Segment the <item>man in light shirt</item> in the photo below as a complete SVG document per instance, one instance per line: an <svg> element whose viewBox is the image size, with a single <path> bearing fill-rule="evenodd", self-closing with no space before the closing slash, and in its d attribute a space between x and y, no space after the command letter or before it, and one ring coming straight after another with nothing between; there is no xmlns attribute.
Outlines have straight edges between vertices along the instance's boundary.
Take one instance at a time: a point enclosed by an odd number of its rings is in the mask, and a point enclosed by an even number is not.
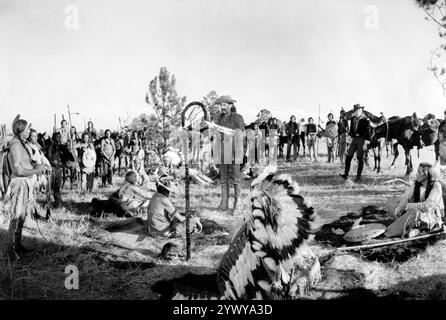
<svg viewBox="0 0 446 320"><path fill-rule="evenodd" d="M68 143L70 139L70 134L67 121L66 120L62 120L61 123L61 127L55 130L55 132L59 132L61 135L61 144L65 146L67 146Z"/></svg>

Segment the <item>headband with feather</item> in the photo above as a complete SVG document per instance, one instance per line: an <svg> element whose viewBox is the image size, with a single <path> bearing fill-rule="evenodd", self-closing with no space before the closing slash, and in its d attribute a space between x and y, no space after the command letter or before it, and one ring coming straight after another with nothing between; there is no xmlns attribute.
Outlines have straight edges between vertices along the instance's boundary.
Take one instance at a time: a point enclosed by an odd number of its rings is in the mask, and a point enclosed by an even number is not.
<svg viewBox="0 0 446 320"><path fill-rule="evenodd" d="M15 124L20 118L20 114L17 114L17 115L14 119L12 123L12 128L13 128Z"/></svg>

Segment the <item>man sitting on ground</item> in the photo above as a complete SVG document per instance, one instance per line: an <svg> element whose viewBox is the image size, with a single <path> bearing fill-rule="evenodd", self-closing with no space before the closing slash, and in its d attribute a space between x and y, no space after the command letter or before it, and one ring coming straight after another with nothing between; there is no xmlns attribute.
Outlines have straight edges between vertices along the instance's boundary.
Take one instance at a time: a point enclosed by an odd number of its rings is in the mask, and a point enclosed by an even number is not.
<svg viewBox="0 0 446 320"><path fill-rule="evenodd" d="M93 210L92 215L95 215L104 213L112 213L119 217L125 217L129 218L132 217L140 211L146 211L153 193L154 191L152 187L148 184L142 185L141 186L137 185L137 173L134 171L129 171L126 175L124 183L117 191L112 194L108 200L100 200L96 198L92 199Z"/></svg>
<svg viewBox="0 0 446 320"><path fill-rule="evenodd" d="M152 197L149 203L147 221L148 232L150 236L155 237L163 236L168 237L175 237L184 234L185 221L186 217L175 208L169 197L171 190L171 178L166 175L161 175L157 180L156 184L157 192ZM198 229L198 232L201 232L202 227L199 219L195 217L191 217L190 225L192 226L191 231Z"/></svg>

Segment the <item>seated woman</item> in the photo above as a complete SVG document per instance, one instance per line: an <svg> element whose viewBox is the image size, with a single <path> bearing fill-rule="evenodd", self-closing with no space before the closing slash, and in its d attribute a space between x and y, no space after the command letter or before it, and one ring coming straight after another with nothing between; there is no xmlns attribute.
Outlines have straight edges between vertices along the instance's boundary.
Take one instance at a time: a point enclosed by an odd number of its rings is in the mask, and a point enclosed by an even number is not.
<svg viewBox="0 0 446 320"><path fill-rule="evenodd" d="M415 182L411 185L409 189L402 197L397 208L395 210L395 215L397 218L392 224L388 226L384 236L391 237L404 237L406 234L410 237L415 235L421 231L429 231L443 226L444 208L442 193L442 186L432 164L428 163L420 163L417 173Z"/></svg>

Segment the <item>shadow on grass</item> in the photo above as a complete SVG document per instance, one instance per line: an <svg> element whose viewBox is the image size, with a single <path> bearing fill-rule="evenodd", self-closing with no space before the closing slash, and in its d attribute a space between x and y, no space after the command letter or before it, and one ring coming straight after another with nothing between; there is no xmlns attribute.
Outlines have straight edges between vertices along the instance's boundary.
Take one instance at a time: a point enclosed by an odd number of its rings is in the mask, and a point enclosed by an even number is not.
<svg viewBox="0 0 446 320"><path fill-rule="evenodd" d="M102 252L86 247L68 246L46 241L42 239L24 236L23 243L30 251L17 261L9 262L6 253L6 230L0 229L1 249L0 254L0 299L72 299L76 300L93 299L157 299L158 295L150 290L150 286L158 280L180 275L189 272L200 274L212 271L210 268L189 266L184 264L170 265L160 260L146 261L133 260L126 254L121 255L116 251ZM78 267L79 273L79 290L66 290L65 285L66 278L70 275L64 271L69 265Z"/></svg>
<svg viewBox="0 0 446 320"><path fill-rule="evenodd" d="M372 290L364 288L364 276L352 270L332 270L329 274L330 277L337 277L341 284L339 289L325 288L319 285L310 289L309 295L299 298L305 300L383 300L400 300L415 299L446 300L446 275L436 275L425 277L421 277L413 280L407 281L385 290ZM183 275L172 279L158 281L151 286L151 289L159 294L161 300L170 300L178 293L187 299L215 299L221 296L218 289L216 273L201 274L193 273L187 273ZM323 271L326 277L328 273Z"/></svg>
<svg viewBox="0 0 446 320"><path fill-rule="evenodd" d="M109 254L101 253L86 247L78 247L63 245L46 241L40 238L35 238L23 236L22 243L29 251L16 261L9 261L7 254L7 241L6 230L0 229L0 239L2 239L0 266L0 299L101 299L125 298L127 293L109 290L117 283L121 282L120 277L133 270L144 270L154 268L156 263L124 261L114 260ZM64 272L69 265L78 267L79 273L79 290L66 290L65 281L68 274ZM105 287L110 292L104 292Z"/></svg>
<svg viewBox="0 0 446 320"><path fill-rule="evenodd" d="M70 200L66 201L63 201L63 206L69 211L77 215L90 215L93 209L91 202L85 201L79 201Z"/></svg>

